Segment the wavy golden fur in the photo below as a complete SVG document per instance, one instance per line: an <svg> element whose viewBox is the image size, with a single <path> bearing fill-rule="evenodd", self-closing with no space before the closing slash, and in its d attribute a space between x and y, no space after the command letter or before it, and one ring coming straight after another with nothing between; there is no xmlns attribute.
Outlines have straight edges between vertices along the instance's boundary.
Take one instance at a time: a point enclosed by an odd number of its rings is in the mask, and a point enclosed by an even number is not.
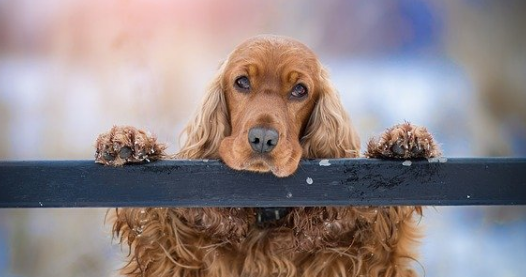
<svg viewBox="0 0 526 277"><path fill-rule="evenodd" d="M416 276L409 264L417 258L413 248L420 235L413 214L421 214L420 207L294 207L282 218L267 226L257 225L256 210L252 208L121 208L110 211L114 234L120 243L129 245L129 260L122 270L122 274L135 277L210 276L218 277L319 276ZM176 158L185 159L221 159L233 169L272 173L281 178L295 173L301 158L351 158L359 156L359 139L328 77L327 72L310 49L295 40L274 36L259 36L243 43L235 49L221 66L205 96L201 106L184 131L186 141ZM104 152L111 148L105 138L98 140L97 161L108 164L127 155ZM263 128L263 134L275 133L279 136L256 148L247 136L254 127ZM380 153L388 148L370 142L371 147L377 146ZM125 162L133 161L128 157Z"/></svg>

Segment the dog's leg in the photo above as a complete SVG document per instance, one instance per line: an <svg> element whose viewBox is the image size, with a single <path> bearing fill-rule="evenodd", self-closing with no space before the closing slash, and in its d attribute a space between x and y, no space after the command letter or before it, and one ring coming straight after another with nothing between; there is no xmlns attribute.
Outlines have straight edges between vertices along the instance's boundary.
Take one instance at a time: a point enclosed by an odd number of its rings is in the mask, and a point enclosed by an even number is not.
<svg viewBox="0 0 526 277"><path fill-rule="evenodd" d="M130 126L114 126L110 131L99 135L96 141L96 147L95 162L107 165L120 166L126 163L138 163L146 161L147 162L158 160L167 155L164 152L166 145L156 142L156 138L147 132L135 128Z"/></svg>
<svg viewBox="0 0 526 277"><path fill-rule="evenodd" d="M385 131L380 138L373 138L368 142L367 149L364 155L369 158L391 158L400 159L423 158L433 158L441 155L441 151L431 135L425 127L416 126L406 122L406 123L396 125Z"/></svg>
<svg viewBox="0 0 526 277"><path fill-rule="evenodd" d="M370 276L395 276L412 277L417 276L416 272L410 267L410 261L416 261L416 253L413 252L415 244L421 236L419 230L417 222L413 217L414 213L421 216L422 212L421 207L392 207L380 209L382 217L374 221L374 226L376 230L382 230L382 232L375 232L382 234L383 239L379 244L391 250L387 256L391 261L378 264L383 266L381 266L370 269ZM394 126L388 129L382 134L380 138L372 138L368 143L365 157L372 158L408 159L429 158L433 158L442 155L439 147L431 135L425 127L416 126L409 123L402 123ZM395 229L385 229L384 226L390 226Z"/></svg>

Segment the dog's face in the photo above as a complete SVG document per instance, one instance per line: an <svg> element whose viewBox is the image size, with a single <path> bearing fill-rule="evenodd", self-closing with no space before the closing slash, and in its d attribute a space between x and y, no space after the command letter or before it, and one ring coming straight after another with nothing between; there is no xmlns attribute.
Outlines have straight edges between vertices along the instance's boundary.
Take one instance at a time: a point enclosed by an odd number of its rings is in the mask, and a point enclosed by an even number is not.
<svg viewBox="0 0 526 277"><path fill-rule="evenodd" d="M270 172L279 177L289 176L295 172L302 157L312 159L357 157L359 153L359 139L349 119L340 102L338 94L329 81L327 72L310 49L296 40L275 36L260 36L248 40L237 47L228 57L213 80L195 117L189 123L183 132L188 137L177 157L188 159L220 158L230 167L237 170L246 170L260 172Z"/></svg>
<svg viewBox="0 0 526 277"><path fill-rule="evenodd" d="M221 83L230 115L231 134L220 143L219 154L221 159L233 169L263 172L271 171L279 177L291 175L296 169L303 152L300 142L320 93L321 68L315 54L304 45L296 41L279 37L252 39L238 46L232 53L224 66Z"/></svg>

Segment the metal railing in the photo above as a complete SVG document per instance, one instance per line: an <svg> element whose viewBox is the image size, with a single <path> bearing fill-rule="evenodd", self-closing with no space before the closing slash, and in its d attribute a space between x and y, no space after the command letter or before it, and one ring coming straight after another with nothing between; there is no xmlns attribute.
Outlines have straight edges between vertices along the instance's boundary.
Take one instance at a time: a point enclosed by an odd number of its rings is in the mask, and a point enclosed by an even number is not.
<svg viewBox="0 0 526 277"><path fill-rule="evenodd" d="M174 160L119 167L109 167L96 164L92 161L0 161L0 207L115 207L138 206L182 206L191 207L206 206L261 207L355 205L526 205L526 158L439 158L441 159L403 161L393 160L351 159L314 160L302 161L296 173L288 178L278 178L272 175L231 170L218 160Z"/></svg>

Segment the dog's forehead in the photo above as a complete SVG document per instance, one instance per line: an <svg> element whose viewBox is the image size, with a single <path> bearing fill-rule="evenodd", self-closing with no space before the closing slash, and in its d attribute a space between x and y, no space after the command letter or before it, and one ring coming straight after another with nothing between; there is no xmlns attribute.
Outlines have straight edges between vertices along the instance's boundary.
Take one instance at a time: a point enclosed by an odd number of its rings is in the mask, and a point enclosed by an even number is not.
<svg viewBox="0 0 526 277"><path fill-rule="evenodd" d="M259 36L249 39L238 45L230 55L228 61L231 64L246 64L271 63L275 65L284 64L294 64L303 65L310 68L317 65L317 58L314 52L306 45L294 39L281 36L266 35L262 36Z"/></svg>
<svg viewBox="0 0 526 277"><path fill-rule="evenodd" d="M242 49L263 47L267 49L295 49L310 52L312 53L311 49L307 46L301 42L295 39L283 36L269 35L260 35L262 36L257 36L246 40L237 46L236 49Z"/></svg>

